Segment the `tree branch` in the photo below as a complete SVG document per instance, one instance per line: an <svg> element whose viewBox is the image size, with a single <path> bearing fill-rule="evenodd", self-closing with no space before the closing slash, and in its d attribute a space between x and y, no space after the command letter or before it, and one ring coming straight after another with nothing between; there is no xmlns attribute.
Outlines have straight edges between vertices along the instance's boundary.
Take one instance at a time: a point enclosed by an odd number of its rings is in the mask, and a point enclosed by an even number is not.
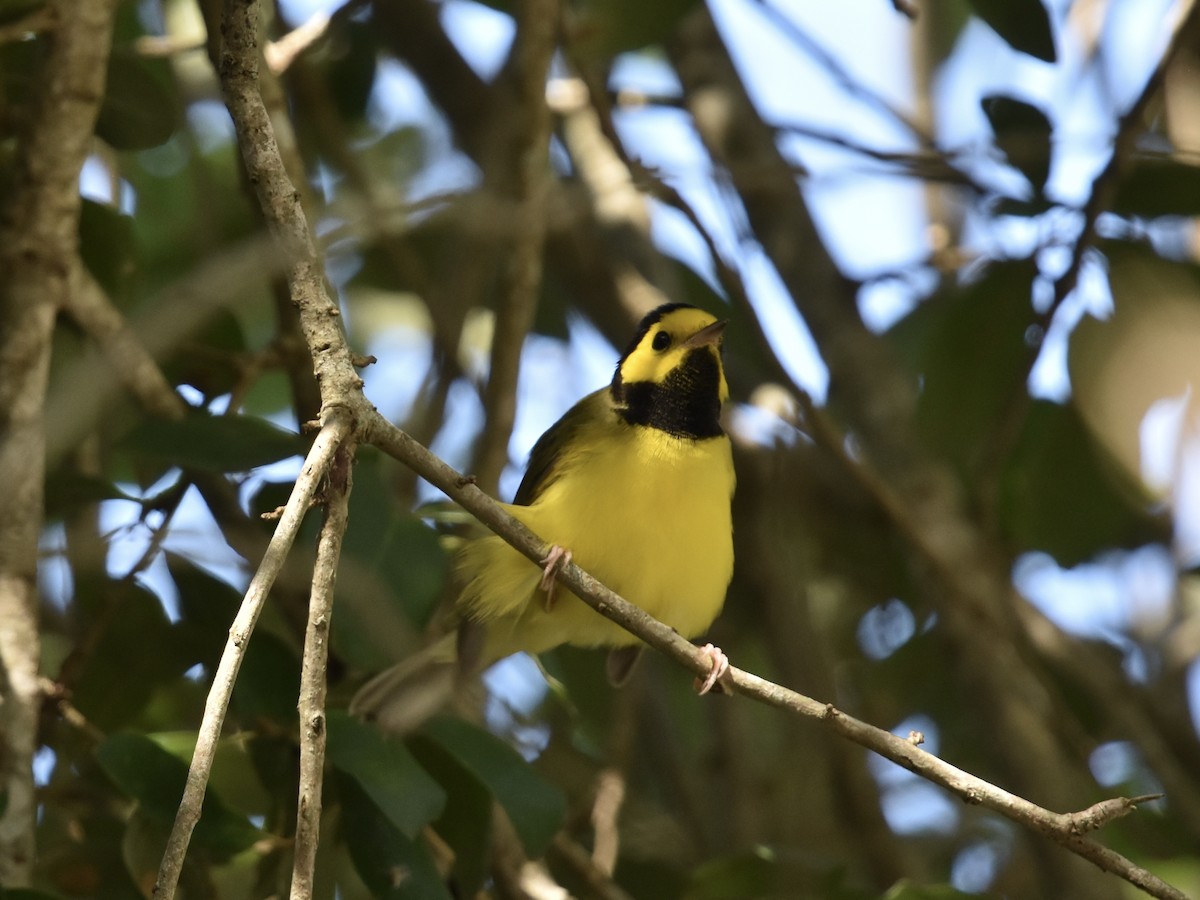
<svg viewBox="0 0 1200 900"><path fill-rule="evenodd" d="M218 742L232 692L251 635L273 584L281 569L319 486L338 450L352 432L350 417L343 411L334 410L314 442L269 545L246 593L232 626L208 696L184 792L160 867L153 894L154 898L174 898L190 838L199 818Z"/></svg>
<svg viewBox="0 0 1200 900"><path fill-rule="evenodd" d="M68 267L77 259L80 204L78 177L89 150L104 90L115 0L78 5L71 0L55 0L46 6L53 31L45 64L33 81L39 88L30 99L29 125L18 141L11 189L0 210L0 347L0 561L0 795L6 799L0 812L0 884L15 887L30 884L34 859L35 801L32 762L37 740L39 642L36 584L37 544L43 521L46 432L44 409L55 315L69 293Z"/></svg>
<svg viewBox="0 0 1200 900"><path fill-rule="evenodd" d="M333 612L334 590L342 544L348 521L354 450L353 441L346 441L339 446L331 464L324 492L326 515L319 539L314 567L302 666L299 708L301 727L300 768L296 834L290 897L294 900L309 900L312 896L322 805L322 789L326 739L325 709L329 630Z"/></svg>
<svg viewBox="0 0 1200 900"><path fill-rule="evenodd" d="M1084 824L1110 820L1092 813L1095 807L1076 813L1055 813L960 769L919 748L916 743L860 721L831 706L732 666L723 684L732 691L796 715L815 720L829 730L954 793L966 803L983 806L1046 837L1099 867L1130 882L1154 897L1186 900L1184 894L1119 854L1083 836ZM505 512L502 507L471 482L380 416L373 416L364 423L362 438L410 467L534 563L545 557L550 545ZM560 569L558 579L591 608L630 631L655 649L700 677L709 673L711 658L670 628L620 596L572 563ZM1117 798L1104 808L1111 819L1133 810L1140 799Z"/></svg>

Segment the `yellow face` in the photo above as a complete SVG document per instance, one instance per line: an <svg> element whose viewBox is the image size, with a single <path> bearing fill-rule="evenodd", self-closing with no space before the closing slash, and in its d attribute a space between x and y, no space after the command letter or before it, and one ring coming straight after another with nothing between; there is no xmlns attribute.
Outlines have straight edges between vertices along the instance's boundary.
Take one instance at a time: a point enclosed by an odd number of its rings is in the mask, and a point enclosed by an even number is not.
<svg viewBox="0 0 1200 900"><path fill-rule="evenodd" d="M723 325L712 315L695 307L686 306L671 309L647 326L643 319L644 332L622 360L618 368L620 379L626 383L646 382L661 385L672 372L680 367L689 354L698 350L709 353L715 358L719 375L719 401L723 403L728 397L728 389L721 363L720 348ZM646 319L653 319L656 313L651 313Z"/></svg>

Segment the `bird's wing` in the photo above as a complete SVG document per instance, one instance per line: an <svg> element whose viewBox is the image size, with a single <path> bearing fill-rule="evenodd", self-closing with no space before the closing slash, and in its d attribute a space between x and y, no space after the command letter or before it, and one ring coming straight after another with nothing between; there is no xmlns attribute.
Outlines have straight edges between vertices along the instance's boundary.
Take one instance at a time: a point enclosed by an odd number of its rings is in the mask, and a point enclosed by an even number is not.
<svg viewBox="0 0 1200 900"><path fill-rule="evenodd" d="M612 412L607 387L585 396L569 410L539 438L532 449L528 466L514 497L513 504L519 506L531 505L550 483L560 475L564 466L570 463L572 454L568 452L571 447L577 446L585 430L603 422Z"/></svg>

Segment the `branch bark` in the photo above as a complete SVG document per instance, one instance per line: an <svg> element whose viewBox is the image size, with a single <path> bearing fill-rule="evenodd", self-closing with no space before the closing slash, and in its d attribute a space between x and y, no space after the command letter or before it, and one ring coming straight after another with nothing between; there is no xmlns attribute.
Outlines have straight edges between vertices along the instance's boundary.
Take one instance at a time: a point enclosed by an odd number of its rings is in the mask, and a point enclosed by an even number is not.
<svg viewBox="0 0 1200 900"><path fill-rule="evenodd" d="M273 584L281 569L319 486L338 450L351 434L351 419L342 411L334 411L314 441L275 532L243 600L232 626L208 696L183 796L169 837L153 892L154 898L174 898L192 832L198 820L232 691L251 635Z"/></svg>
<svg viewBox="0 0 1200 900"><path fill-rule="evenodd" d="M834 733L868 749L935 784L944 787L969 804L983 806L1038 833L1110 873L1122 878L1154 897L1187 900L1184 894L1127 858L1083 836L1081 824L1110 820L1093 814L1094 807L1075 813L1055 813L960 769L919 748L917 744L842 713L831 704L820 702L733 666L722 683L728 689L793 714L817 721ZM507 514L494 500L403 432L376 416L364 422L362 438L410 467L535 563L547 554L550 545ZM633 633L655 649L698 676L709 674L711 659L671 629L615 593L572 563L560 569L558 579L590 607ZM1104 806L1105 816L1131 812L1138 799L1115 798Z"/></svg>
<svg viewBox="0 0 1200 900"><path fill-rule="evenodd" d="M34 860L35 803L32 764L37 738L39 641L36 590L37 541L42 527L45 454L44 409L54 317L68 296L70 265L76 260L80 206L78 178L89 149L104 90L115 0L78 5L70 0L56 0L46 6L54 27L37 94L31 100L30 126L18 142L13 189L0 214L0 350L0 509L5 510L0 520L0 794L7 798L0 816L0 883L13 887L29 884Z"/></svg>
<svg viewBox="0 0 1200 900"><path fill-rule="evenodd" d="M291 900L307 900L313 896L316 857L319 841L326 739L325 709L329 630L333 612L334 589L342 544L348 521L354 450L353 441L346 441L338 447L331 464L324 494L326 515L319 539L314 567L302 666L299 706L301 729L299 791L291 892Z"/></svg>

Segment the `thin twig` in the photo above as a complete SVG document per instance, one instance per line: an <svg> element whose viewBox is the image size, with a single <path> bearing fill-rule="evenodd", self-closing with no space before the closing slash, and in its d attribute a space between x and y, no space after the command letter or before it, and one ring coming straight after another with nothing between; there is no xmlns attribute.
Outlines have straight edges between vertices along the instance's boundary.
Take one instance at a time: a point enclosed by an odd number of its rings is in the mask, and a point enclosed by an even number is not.
<svg viewBox="0 0 1200 900"><path fill-rule="evenodd" d="M852 718L833 707L739 669L732 667L723 684L730 690L791 713L817 721L830 730L953 792L967 803L981 805L1035 831L1154 896L1171 900L1186 900L1184 894L1125 857L1079 834L1077 814L1054 813L939 759L907 739ZM363 439L409 466L532 561L539 561L547 554L550 545L506 513L494 500L403 432L376 416L364 423ZM618 595L572 563L559 570L559 580L590 607L620 625L695 675L706 675L711 667L711 659L673 630Z"/></svg>
<svg viewBox="0 0 1200 900"><path fill-rule="evenodd" d="M350 417L336 408L315 440L289 498L286 509L266 550L234 620L207 699L183 796L169 837L153 892L154 898L174 898L190 838L199 818L219 738L234 685L252 633L270 590L284 563L312 499L336 452L351 432Z"/></svg>
<svg viewBox="0 0 1200 900"><path fill-rule="evenodd" d="M307 900L312 897L322 809L322 788L326 740L325 709L329 630L333 612L334 588L349 511L348 503L352 482L353 443L348 441L339 446L331 465L325 487L326 515L318 542L304 645L299 705L301 728L300 767L296 835L290 897L294 900Z"/></svg>
<svg viewBox="0 0 1200 900"><path fill-rule="evenodd" d="M766 0L757 0L755 7L804 52L824 67L830 75L846 93L887 116L913 134L923 147L933 147L935 143L931 135L925 132L916 121L896 107L882 95L869 88L859 79L852 76L835 56L782 11Z"/></svg>

